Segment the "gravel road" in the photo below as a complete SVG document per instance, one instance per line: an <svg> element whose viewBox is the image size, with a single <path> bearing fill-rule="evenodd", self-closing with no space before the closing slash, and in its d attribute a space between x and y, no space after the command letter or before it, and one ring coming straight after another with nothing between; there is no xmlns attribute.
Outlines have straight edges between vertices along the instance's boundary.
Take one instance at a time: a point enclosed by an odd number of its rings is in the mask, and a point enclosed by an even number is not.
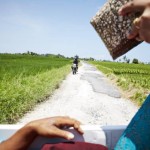
<svg viewBox="0 0 150 150"><path fill-rule="evenodd" d="M61 116L67 115L75 118L79 120L84 124L110 125L127 125L133 116L137 111L138 107L128 100L121 98L121 95L118 89L114 86L111 83L103 74L94 67L88 64L83 62L81 67L76 75L69 74L65 80L61 84L59 89L55 90L52 96L46 101L36 106L34 110L28 113L21 119L20 119L18 123L26 123L33 120L45 117L62 115Z"/></svg>

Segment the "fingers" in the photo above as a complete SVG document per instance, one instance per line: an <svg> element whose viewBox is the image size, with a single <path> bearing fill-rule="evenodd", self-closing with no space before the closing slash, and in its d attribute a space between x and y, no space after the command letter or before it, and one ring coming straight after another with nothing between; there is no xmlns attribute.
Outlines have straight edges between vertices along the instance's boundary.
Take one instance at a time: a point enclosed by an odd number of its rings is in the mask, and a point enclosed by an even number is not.
<svg viewBox="0 0 150 150"><path fill-rule="evenodd" d="M50 133L48 133L50 137L59 137L64 138L68 140L70 140L74 138L74 136L71 132L63 130L65 126L65 128L71 127L75 127L73 128L75 129L81 134L83 134L83 132L80 126L81 124L80 122L75 119L68 117L53 117L54 118L51 118L52 123L53 121L53 125L51 125L51 128L47 131Z"/></svg>
<svg viewBox="0 0 150 150"><path fill-rule="evenodd" d="M132 29L131 29L128 31L127 31L126 35L128 39L132 39L137 37L139 33L139 30L133 25Z"/></svg>
<svg viewBox="0 0 150 150"><path fill-rule="evenodd" d="M150 43L150 7L147 7L141 17L141 21L139 22L141 22L141 26L139 32L139 34L141 38L142 39L147 42Z"/></svg>
<svg viewBox="0 0 150 150"><path fill-rule="evenodd" d="M80 126L82 124L80 122L75 119L67 117L59 117L55 124L57 127L66 127L66 126L70 127L74 127L79 133L83 134L83 132Z"/></svg>
<svg viewBox="0 0 150 150"><path fill-rule="evenodd" d="M130 31L128 31L126 35L128 39L136 39L138 41L143 41L143 39L140 33L141 25L141 17L137 18L133 21L133 23L132 27Z"/></svg>
<svg viewBox="0 0 150 150"><path fill-rule="evenodd" d="M39 135L51 138L52 137L61 137L69 140L74 138L74 135L71 133L67 131L63 130L61 130L65 127L74 127L74 129L75 129L81 134L83 134L83 132L81 128L80 129L80 125L81 123L75 119L67 117L49 117L51 118L46 118L34 121L30 123L30 127L31 125L32 127L37 134L38 135Z"/></svg>
<svg viewBox="0 0 150 150"><path fill-rule="evenodd" d="M130 13L136 12L140 12L144 10L144 6L145 6L143 2L144 1L138 0L134 1L136 0L133 1L126 4L121 8L120 9L118 13L121 15L126 15Z"/></svg>
<svg viewBox="0 0 150 150"><path fill-rule="evenodd" d="M137 36L135 39L138 41L143 41L140 36Z"/></svg>
<svg viewBox="0 0 150 150"><path fill-rule="evenodd" d="M132 2L130 2L126 4L122 7L120 9L118 13L121 15L125 15L132 12L134 7L134 3Z"/></svg>
<svg viewBox="0 0 150 150"><path fill-rule="evenodd" d="M134 27L139 30L141 25L141 17L134 19L133 24Z"/></svg>
<svg viewBox="0 0 150 150"><path fill-rule="evenodd" d="M134 39L134 38L138 41L145 41L149 43L150 43L150 29L149 31L150 27L150 17L149 12L150 14L150 9L148 6L144 11L141 17L135 19L133 22L132 30L127 34L127 38L130 39Z"/></svg>
<svg viewBox="0 0 150 150"><path fill-rule="evenodd" d="M60 129L56 127L55 128L54 126L52 131L50 131L50 137L58 137L63 138L68 140L72 140L74 138L74 134L73 134L70 132L63 130Z"/></svg>
<svg viewBox="0 0 150 150"><path fill-rule="evenodd" d="M130 39L134 39L134 38L139 41L145 41L149 43L150 43L150 1L148 0L133 0L133 1L126 4L121 8L120 9L118 13L121 15L125 15L136 12L140 12L142 14L140 18L138 20L136 19L134 20L132 28L128 33L127 31L127 38Z"/></svg>
<svg viewBox="0 0 150 150"><path fill-rule="evenodd" d="M75 129L81 134L83 134L84 133L80 125L82 124L79 122L75 122L74 126L74 130Z"/></svg>

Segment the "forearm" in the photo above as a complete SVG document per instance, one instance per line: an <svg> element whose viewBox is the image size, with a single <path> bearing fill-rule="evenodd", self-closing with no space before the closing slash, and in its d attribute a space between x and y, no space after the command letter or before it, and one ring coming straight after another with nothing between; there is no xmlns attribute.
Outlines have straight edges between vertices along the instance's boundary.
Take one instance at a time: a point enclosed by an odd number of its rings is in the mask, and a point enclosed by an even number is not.
<svg viewBox="0 0 150 150"><path fill-rule="evenodd" d="M19 130L11 137L7 140L1 143L0 146L0 150L13 150L11 149L16 150L26 150L36 137L37 135L33 128L34 127L32 127L28 125L25 126Z"/></svg>

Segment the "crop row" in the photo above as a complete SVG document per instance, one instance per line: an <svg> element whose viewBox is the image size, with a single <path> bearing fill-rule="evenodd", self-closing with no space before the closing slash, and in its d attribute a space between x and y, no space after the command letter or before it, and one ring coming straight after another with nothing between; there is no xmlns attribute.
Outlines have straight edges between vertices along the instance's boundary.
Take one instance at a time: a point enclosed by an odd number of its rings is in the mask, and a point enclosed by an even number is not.
<svg viewBox="0 0 150 150"><path fill-rule="evenodd" d="M0 54L0 80L6 76L7 74L7 79L12 79L13 77L20 76L27 76L36 75L37 73L41 73L52 69L55 68L60 68L70 63L70 60L62 58L47 57L37 56L32 56L16 55L4 54Z"/></svg>

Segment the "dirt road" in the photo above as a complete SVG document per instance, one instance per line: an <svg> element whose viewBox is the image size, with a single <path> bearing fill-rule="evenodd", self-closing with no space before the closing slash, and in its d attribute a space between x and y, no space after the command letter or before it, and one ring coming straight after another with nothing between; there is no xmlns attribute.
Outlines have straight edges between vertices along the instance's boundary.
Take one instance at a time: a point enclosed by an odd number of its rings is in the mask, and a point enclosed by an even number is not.
<svg viewBox="0 0 150 150"><path fill-rule="evenodd" d="M26 123L33 120L45 117L61 115L65 115L73 117L81 121L82 123L87 124L111 125L124 125L128 124L131 119L138 109L135 105L128 100L121 98L121 95L117 88L112 85L106 77L92 66L88 64L84 63L79 69L78 73L75 75L69 74L67 78L63 81L59 89L57 89L51 97L45 102L39 105L31 112L25 115L18 123Z"/></svg>

